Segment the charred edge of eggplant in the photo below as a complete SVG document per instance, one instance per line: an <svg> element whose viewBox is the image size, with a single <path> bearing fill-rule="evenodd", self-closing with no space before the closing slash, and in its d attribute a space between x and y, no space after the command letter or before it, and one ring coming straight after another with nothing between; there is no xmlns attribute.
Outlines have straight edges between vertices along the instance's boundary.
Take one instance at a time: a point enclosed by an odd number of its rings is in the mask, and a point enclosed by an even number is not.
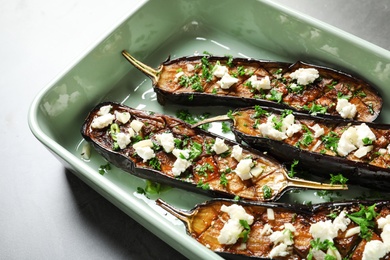
<svg viewBox="0 0 390 260"><path fill-rule="evenodd" d="M239 131L233 126L232 130L238 142L244 142L256 149L268 150L269 154L279 160L291 162L295 159L300 161L299 167L303 169L315 169L311 173L319 175L328 177L330 173L341 173L349 179L349 183L357 184L369 188L378 188L382 190L387 190L390 186L390 169L367 164L362 162L353 161L342 157L316 153L301 149L283 142L267 138L254 136L245 134ZM302 113L294 112L295 119L301 119L312 120L319 123L345 124L345 126L358 125L364 123L370 127L378 129L388 129L389 125L370 122L355 121L351 121L339 118L325 118L321 116L312 116ZM272 113L281 114L282 110L277 108L263 107L264 110ZM249 108L242 108L235 111L243 111Z"/></svg>
<svg viewBox="0 0 390 260"><path fill-rule="evenodd" d="M359 207L359 205L366 206L370 206L374 204L378 207L390 206L390 201L377 199L378 200L348 200L332 202L323 202L310 205L298 204L293 203L273 202L259 202L244 200L234 200L226 198L214 198L216 199L211 199L196 205L191 209L188 212L192 213L199 208L207 206L213 203L224 202L233 204L237 204L242 206L255 207L262 207L276 209L290 210L296 213L311 215L316 214L320 211L327 210L331 211L336 210L340 211L347 208Z"/></svg>
<svg viewBox="0 0 390 260"><path fill-rule="evenodd" d="M91 143L94 149L109 162L126 172L143 179L146 179L174 187L213 197L234 198L233 194L226 192L214 190L205 190L199 187L195 183L186 182L176 178L167 176L157 170L149 168L137 167L133 161L121 153L108 149L98 144L91 139L91 137L86 134L87 127L92 123L92 115L103 106L108 105L123 107L126 107L121 104L113 102L103 102L94 107L90 112L84 122L81 128L81 135L87 142ZM218 137L223 139L229 146L239 145L249 152L266 159L275 164L280 166L283 170L287 172L286 166L279 162L272 157L263 153L258 150L248 146L243 145L210 132L197 128L195 130L197 135L200 134L214 138ZM278 194L270 200L264 200L267 201L272 201L277 200L287 192L296 188L288 186ZM164 117L165 115L153 112L154 116L159 116ZM178 119L189 128L192 127L187 123ZM125 106L131 110L135 110L135 109Z"/></svg>
<svg viewBox="0 0 390 260"><path fill-rule="evenodd" d="M167 101L185 105L191 105L198 106L214 104L215 105L227 105L233 107L244 107L252 105L258 105L289 109L299 112L309 114L309 111L298 109L283 103L280 103L263 99L247 98L243 98L232 96L227 96L204 93L200 92L182 93L176 94L172 92L160 90L156 85L153 90L156 92L158 101L161 105L165 105ZM300 67L309 68L314 68L326 73L336 75L338 79L346 78L352 82L355 82L364 86L370 90L376 97L376 99L380 104L378 111L375 110L368 121L373 121L380 115L383 105L383 99L377 88L370 84L365 80L342 71L327 67L299 61L294 63L278 62L267 60L240 58L233 58L233 62L237 63L244 62L262 63L265 67L272 68L282 68L282 74L296 69ZM215 56L201 55L199 56L185 56L172 60L168 60L162 63L162 66L176 63L182 61L190 61L199 60L206 56L208 60L215 61L227 61L230 57L222 56ZM326 118L341 118L339 115L326 113L321 115ZM211 99L207 99L208 96Z"/></svg>
<svg viewBox="0 0 390 260"><path fill-rule="evenodd" d="M211 199L202 203L196 205L191 209L187 211L190 214L203 207L206 207L215 203L220 203L237 204L246 207L260 207L276 209L287 210L299 214L305 215L306 217L310 217L322 212L340 212L344 210L350 211L352 209L359 209L361 205L366 207L371 206L375 204L379 211L384 207L390 207L390 200L350 200L335 202L326 202L309 205L297 204L284 203L276 202L269 202L265 203L261 202L246 201L240 200L239 201L235 200L220 198L215 199ZM228 252L220 252L216 251L214 252L226 259L232 259L236 260L243 259L271 259L267 257L261 257L242 254L236 254ZM187 234L191 236L191 234L187 230Z"/></svg>
<svg viewBox="0 0 390 260"><path fill-rule="evenodd" d="M266 60L260 59L249 58L233 57L233 63L248 62L261 63L267 67L276 68L282 68L282 74L292 70L295 70L300 67L310 68L314 68L329 73L337 75L339 79L344 77L361 84L371 89L380 99L381 103L383 101L378 89L371 84L366 80L360 77L346 72L341 70L325 66L317 65L308 62L302 61L297 61L294 63L287 62ZM201 55L195 55L191 56L186 56L171 60L172 59L168 59L161 64L164 65L168 65L176 63L182 61L189 61L200 60L205 57L211 61L227 61L231 58L227 56Z"/></svg>

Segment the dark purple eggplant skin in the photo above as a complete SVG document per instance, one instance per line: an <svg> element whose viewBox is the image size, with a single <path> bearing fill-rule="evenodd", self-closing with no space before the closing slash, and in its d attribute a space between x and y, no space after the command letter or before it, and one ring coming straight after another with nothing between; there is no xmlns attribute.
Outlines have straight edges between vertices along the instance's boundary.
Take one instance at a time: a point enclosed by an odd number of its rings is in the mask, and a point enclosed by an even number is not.
<svg viewBox="0 0 390 260"><path fill-rule="evenodd" d="M281 161L288 162L292 162L299 159L299 168L305 170L309 170L311 174L322 176L329 176L329 174L335 174L342 173L348 180L348 184L355 184L370 188L378 189L386 191L390 188L390 169L367 164L362 162L355 162L342 157L316 153L300 149L296 147L283 142L262 137L249 135L239 131L235 126L231 126L237 142L243 142L254 148L268 151L270 155ZM381 129L390 129L390 125L368 122L353 121L337 118L330 119L319 116L313 116L298 112L294 112L295 119L305 119L314 120L319 123L328 123L346 125L359 125L364 123L370 127ZM272 113L279 114L284 110L270 107L263 107L263 109ZM238 112L249 108L243 108L235 110Z"/></svg>
<svg viewBox="0 0 390 260"><path fill-rule="evenodd" d="M151 168L137 167L131 159L120 152L109 149L95 142L88 132L94 116L101 106L110 105L114 107L124 107L123 105L112 102L103 102L92 109L86 118L81 128L81 135L87 142L91 144L94 149L109 162L128 173L138 177L170 186L213 197L232 198L236 197L232 193L216 190L208 189L204 189L197 187L196 183L187 182L180 179L164 175L159 171ZM259 157L266 158L269 162L279 166L283 171L288 172L284 165L280 163L270 156L264 154L256 149L246 146L241 145L245 150ZM214 138L218 137L223 138L222 137L199 128L195 128L191 129L191 126L183 121L178 119L173 119L178 122L179 122L195 132L195 133ZM287 192L295 188L291 186L288 186L278 193L272 200L277 200ZM239 143L224 138L226 144L232 146ZM151 113L150 117L168 117L168 116L152 112ZM146 114L150 112L137 110L140 113ZM128 107L129 109L136 110Z"/></svg>
<svg viewBox="0 0 390 260"><path fill-rule="evenodd" d="M222 198L215 198L196 205L191 209L185 212L190 215L201 208L206 207L211 204L220 202L224 203L240 205L244 207L248 207L271 208L275 210L279 209L293 212L304 216L308 219L315 219L317 215L328 211L327 215L332 212L340 212L344 210L348 212L352 209L358 210L361 206L368 207L375 204L376 212L379 213L380 211L390 207L390 200L349 200L333 202L326 202L309 205L289 203L271 202L258 202L238 200L240 201ZM262 259L266 260L271 258L254 257L249 255L229 253L229 252L217 252L216 253L225 259L232 259L236 260L243 259ZM188 235L192 236L188 229L188 223L185 223L187 227L186 230ZM162 204L157 199L157 205Z"/></svg>
<svg viewBox="0 0 390 260"><path fill-rule="evenodd" d="M213 94L202 92L185 92L177 93L170 91L163 90L157 86L157 83L152 77L154 90L157 95L157 99L160 104L163 105L170 103L175 104L195 106L227 106L235 108L252 106L257 105L269 107L274 107L282 109L288 109L304 113L308 113L310 112L302 108L298 109L282 102L271 101L263 98L251 98L236 96ZM327 75L336 80L346 79L346 80L365 87L375 97L375 101L373 101L375 110L371 115L364 115L365 119L360 121L370 122L375 120L378 116L382 108L383 101L381 95L377 89L358 77L352 75L338 70L322 66L307 63L300 61L294 63L278 62L266 60L262 60L239 58L233 58L233 64L253 62L252 63L260 63L262 67L268 70L277 68L282 69L282 74L289 73L294 71L299 68L316 68L320 73L320 75ZM172 64L182 61L189 61L198 60L203 57L207 57L209 61L227 61L229 57L209 56L189 56L171 60L169 59L161 64L160 68ZM326 113L320 116L327 118L341 118L340 115Z"/></svg>

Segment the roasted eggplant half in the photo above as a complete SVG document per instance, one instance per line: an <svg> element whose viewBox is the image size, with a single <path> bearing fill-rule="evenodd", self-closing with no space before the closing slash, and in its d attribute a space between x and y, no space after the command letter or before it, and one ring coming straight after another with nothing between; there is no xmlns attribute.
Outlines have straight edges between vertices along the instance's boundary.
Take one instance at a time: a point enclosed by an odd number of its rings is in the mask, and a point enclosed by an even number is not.
<svg viewBox="0 0 390 260"><path fill-rule="evenodd" d="M233 120L232 129L237 141L242 141L252 147L268 151L271 155L280 160L287 161L299 160L299 165L307 169L314 174L326 174L338 172L343 174L348 179L350 184L359 184L370 188L386 190L390 188L390 125L368 122L352 121L341 119L328 119L286 110L254 106L254 107L238 109L231 114L208 119L202 123L221 120Z"/></svg>
<svg viewBox="0 0 390 260"><path fill-rule="evenodd" d="M238 259L234 256L246 256L251 259L328 259L390 259L390 201L352 201L316 204L311 206L277 203L242 202L223 199L215 199L196 206L191 211L184 211L175 208L158 198L156 203L185 223L187 233L202 244L224 257Z"/></svg>
<svg viewBox="0 0 390 260"><path fill-rule="evenodd" d="M135 109L115 103L102 103L95 107L88 115L81 129L82 136L104 157L112 164L136 176L153 181L188 190L204 193L211 196L238 197L249 200L264 201L276 200L286 191L293 188L335 189L347 189L341 185L330 185L289 177L286 169L281 163L257 150L249 148L197 128L195 129L183 121L170 116Z"/></svg>
<svg viewBox="0 0 390 260"><path fill-rule="evenodd" d="M353 76L336 70L315 65L298 62L294 64L251 59L212 56L208 55L185 57L165 61L155 70L132 57L127 51L121 52L127 60L151 78L159 103L163 105L167 102L184 105L223 105L241 107L256 105L268 106L291 109L312 114L323 114L343 118L370 122L376 119L382 109L382 99L377 90L366 82Z"/></svg>

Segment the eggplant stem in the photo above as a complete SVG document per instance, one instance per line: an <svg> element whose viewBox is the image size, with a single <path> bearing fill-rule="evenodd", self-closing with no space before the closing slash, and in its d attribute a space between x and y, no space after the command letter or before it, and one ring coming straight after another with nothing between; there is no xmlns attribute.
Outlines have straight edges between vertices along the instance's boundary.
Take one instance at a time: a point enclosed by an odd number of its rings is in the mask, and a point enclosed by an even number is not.
<svg viewBox="0 0 390 260"><path fill-rule="evenodd" d="M230 118L226 115L219 115L221 116L216 116L211 118L207 118L191 125L191 128L194 128L204 124L220 121L224 121L231 120L231 118Z"/></svg>
<svg viewBox="0 0 390 260"><path fill-rule="evenodd" d="M289 182L288 186L302 188L314 189L333 190L346 190L348 189L347 185L331 184L322 183L318 182L310 181L301 179L297 179L288 177L287 178Z"/></svg>
<svg viewBox="0 0 390 260"><path fill-rule="evenodd" d="M147 75L152 78L154 82L157 82L158 78L158 75L159 71L141 62L133 57L130 53L125 50L123 50L122 53L123 56L133 65Z"/></svg>
<svg viewBox="0 0 390 260"><path fill-rule="evenodd" d="M194 214L195 213L190 213L186 211L176 209L174 207L167 203L163 200L159 198L156 200L156 204L161 207L168 212L177 218L185 223L189 229L191 226L191 221Z"/></svg>

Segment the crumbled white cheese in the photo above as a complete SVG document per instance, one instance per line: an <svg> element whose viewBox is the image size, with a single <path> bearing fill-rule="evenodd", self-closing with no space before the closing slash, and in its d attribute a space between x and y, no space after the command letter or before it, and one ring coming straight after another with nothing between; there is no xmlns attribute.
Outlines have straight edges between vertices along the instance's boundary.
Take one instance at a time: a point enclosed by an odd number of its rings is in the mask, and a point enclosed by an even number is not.
<svg viewBox="0 0 390 260"><path fill-rule="evenodd" d="M345 237L350 237L352 236L360 233L360 226L358 226L348 229L345 235Z"/></svg>
<svg viewBox="0 0 390 260"><path fill-rule="evenodd" d="M241 160L243 155L242 154L243 149L242 148L240 145L234 145L232 149L231 157L232 157L238 161L240 161Z"/></svg>
<svg viewBox="0 0 390 260"><path fill-rule="evenodd" d="M366 243L363 253L362 260L368 260L379 259L383 257L386 253L386 249L382 241L378 240L371 240Z"/></svg>
<svg viewBox="0 0 390 260"><path fill-rule="evenodd" d="M361 147L365 145L363 141L363 139L364 139L368 138L370 141L374 141L376 140L376 136L375 135L367 125L368 124L363 123L362 124L355 126L355 127L357 131L357 135L356 146L360 148Z"/></svg>
<svg viewBox="0 0 390 260"><path fill-rule="evenodd" d="M174 154L177 159L176 160L174 163L172 170L172 172L174 176L178 176L182 173L186 171L186 170L191 164L192 163L188 160L187 160L189 157L189 150L183 150L175 148L172 150L172 154Z"/></svg>
<svg viewBox="0 0 390 260"><path fill-rule="evenodd" d="M276 115L272 114L267 118L267 122L262 124L258 125L258 129L259 129L263 137L267 137L272 139L280 141L292 136L296 133L300 131L302 128L301 124L297 123L296 125L294 115L290 114L283 118L281 130L280 131L276 129L275 128L275 123L273 122Z"/></svg>
<svg viewBox="0 0 390 260"><path fill-rule="evenodd" d="M96 113L101 116L103 115L106 115L107 114L111 111L112 107L111 105L108 105L100 107L99 111Z"/></svg>
<svg viewBox="0 0 390 260"><path fill-rule="evenodd" d="M129 112L121 112L115 111L116 120L117 120L123 124L125 124L129 121L131 116Z"/></svg>
<svg viewBox="0 0 390 260"><path fill-rule="evenodd" d="M253 88L258 90L262 89L267 90L271 89L271 84L269 76L266 76L258 80L256 75L252 75L248 80Z"/></svg>
<svg viewBox="0 0 390 260"><path fill-rule="evenodd" d="M226 66L222 66L218 64L214 66L213 71L213 75L219 78L221 78L226 74L228 74L228 68Z"/></svg>
<svg viewBox="0 0 390 260"><path fill-rule="evenodd" d="M141 130L144 125L143 122L142 122L138 120L132 120L130 124L130 127L137 133Z"/></svg>
<svg viewBox="0 0 390 260"><path fill-rule="evenodd" d="M352 151L356 149L356 146L354 145L357 141L357 132L355 127L349 127L348 129L344 131L338 143L337 153L342 156L346 156L347 155Z"/></svg>
<svg viewBox="0 0 390 260"><path fill-rule="evenodd" d="M134 144L133 143L133 148L135 149L143 147L151 147L149 148L153 147L153 143L151 139L144 139L146 140L142 140Z"/></svg>
<svg viewBox="0 0 390 260"><path fill-rule="evenodd" d="M262 165L256 165L255 167L251 168L250 173L250 175L256 178L261 175L264 171L264 166Z"/></svg>
<svg viewBox="0 0 390 260"><path fill-rule="evenodd" d="M97 117L93 119L92 124L91 122L91 127L97 129L101 129L106 127L110 125L114 121L115 117L113 114L109 114L109 113Z"/></svg>
<svg viewBox="0 0 390 260"><path fill-rule="evenodd" d="M218 137L215 140L215 142L212 147L212 150L214 150L216 154L220 154L226 152L229 148L224 142L224 140Z"/></svg>
<svg viewBox="0 0 390 260"><path fill-rule="evenodd" d="M253 223L254 217L246 212L246 211L242 206L235 204L233 204L229 206L223 205L221 207L221 211L228 213L230 218L241 220L245 220L250 225Z"/></svg>
<svg viewBox="0 0 390 260"><path fill-rule="evenodd" d="M173 165L172 172L174 176L178 176L182 173L186 171L186 170L191 164L191 162L187 160L181 158L177 158L174 163Z"/></svg>
<svg viewBox="0 0 390 260"><path fill-rule="evenodd" d="M378 226L378 228L383 229L385 225L390 224L390 215L385 216L387 217L382 217L377 220Z"/></svg>
<svg viewBox="0 0 390 260"><path fill-rule="evenodd" d="M359 148L354 152L354 156L358 157L356 158L361 158L365 156L368 152L372 151L373 147L374 146L370 145L368 146L363 146Z"/></svg>
<svg viewBox="0 0 390 260"><path fill-rule="evenodd" d="M311 68L299 68L299 69L295 71L290 74L290 78L295 79L296 79L298 84L302 85L306 85L311 83L315 81L319 76L319 73L317 69Z"/></svg>
<svg viewBox="0 0 390 260"><path fill-rule="evenodd" d="M185 150L174 148L172 152L172 154L174 154L176 158L188 159L189 157L189 150L185 149Z"/></svg>
<svg viewBox="0 0 390 260"><path fill-rule="evenodd" d="M286 244L282 243L276 246L270 251L269 256L270 258L274 258L278 256L279 256L283 257L288 255L289 254L288 250L288 246Z"/></svg>
<svg viewBox="0 0 390 260"><path fill-rule="evenodd" d="M285 228L284 230L280 231L274 231L269 237L271 242L272 242L275 244L284 243L282 244L291 245L293 244L293 241L290 236L291 233L295 232L295 228L291 225L293 227ZM288 230L291 232L286 232ZM290 228L292 229L289 229Z"/></svg>
<svg viewBox="0 0 390 260"><path fill-rule="evenodd" d="M220 233L218 237L218 242L221 244L225 244L227 245L236 243L238 239L240 234L243 230L243 228L241 224L237 220L233 219L229 219L224 225L222 229L221 228Z"/></svg>
<svg viewBox="0 0 390 260"><path fill-rule="evenodd" d="M135 148L136 153L143 159L143 162L146 162L151 159L155 157L155 154L152 148L148 147L140 147L136 149Z"/></svg>
<svg viewBox="0 0 390 260"><path fill-rule="evenodd" d="M227 73L225 73L222 78L218 81L217 80L217 84L219 84L222 89L228 89L234 84L238 82L238 79L234 77L233 77Z"/></svg>
<svg viewBox="0 0 390 260"><path fill-rule="evenodd" d="M235 171L236 174L243 180L247 180L251 178L251 176L250 172L252 167L253 167L253 163L252 159L248 158L240 160L240 161L237 165Z"/></svg>
<svg viewBox="0 0 390 260"><path fill-rule="evenodd" d="M143 159L143 162L146 162L151 159L155 157L155 154L153 148L152 150L153 145L152 141L150 139L146 139L133 144L133 147L138 155Z"/></svg>
<svg viewBox="0 0 390 260"><path fill-rule="evenodd" d="M343 233L347 228L347 227L351 222L351 220L346 216L346 212L345 211L341 211L339 215L333 220L333 228L337 230L341 230Z"/></svg>
<svg viewBox="0 0 390 260"><path fill-rule="evenodd" d="M274 220L275 218L274 210L271 208L267 208L267 216L268 220Z"/></svg>
<svg viewBox="0 0 390 260"><path fill-rule="evenodd" d="M311 148L311 151L316 151L322 143L322 141L320 140L318 140L315 145Z"/></svg>
<svg viewBox="0 0 390 260"><path fill-rule="evenodd" d="M274 122L272 121L274 117L277 117L273 114L267 118L267 122L258 125L258 129L260 130L262 136L265 137L271 138L271 139L280 141L286 139L287 137L285 133L278 130L274 128Z"/></svg>
<svg viewBox="0 0 390 260"><path fill-rule="evenodd" d="M121 149L127 148L125 147L131 142L131 138L132 136L130 134L121 132L116 134L117 142L120 148Z"/></svg>
<svg viewBox="0 0 390 260"><path fill-rule="evenodd" d="M355 155L359 158L365 156L373 148L369 146L365 146L363 140L368 138L371 141L375 141L376 137L369 127L364 123L360 125L354 126L349 127L348 129L344 131L340 138L338 145L337 151L340 156L345 156L354 150L359 149Z"/></svg>
<svg viewBox="0 0 390 260"><path fill-rule="evenodd" d="M269 235L273 233L273 231L271 225L270 226L267 222L267 225L266 223L262 229L261 228L260 235L264 236L265 235ZM270 220L269 217L268 219Z"/></svg>
<svg viewBox="0 0 390 260"><path fill-rule="evenodd" d="M313 238L315 239L319 238L321 242L326 240L333 241L333 238L337 236L337 230L333 226L333 224L331 220L328 220L324 221L320 221L311 225L309 232L311 233Z"/></svg>
<svg viewBox="0 0 390 260"><path fill-rule="evenodd" d="M324 128L323 128L318 124L316 124L310 127L314 132L314 138L317 138L323 135L324 133Z"/></svg>
<svg viewBox="0 0 390 260"><path fill-rule="evenodd" d="M239 221L244 220L250 225L253 223L254 217L246 212L242 206L235 204L229 206L223 205L221 207L221 211L225 212L229 214L229 219L224 225L219 234L218 239L219 243L224 244L235 244L244 228Z"/></svg>
<svg viewBox="0 0 390 260"><path fill-rule="evenodd" d="M390 252L390 215L385 216L387 217L382 217L377 220L378 228L383 230L380 236L382 240L383 241L377 240L372 240L368 242L365 246L363 253L363 258L361 258L365 260L374 259L379 259L383 257Z"/></svg>
<svg viewBox="0 0 390 260"><path fill-rule="evenodd" d="M346 99L342 98L341 98L337 100L336 110L343 118L347 118L351 119L354 118L357 112L357 109L355 105L351 103Z"/></svg>
<svg viewBox="0 0 390 260"><path fill-rule="evenodd" d="M156 134L155 137L158 144L162 146L165 152L169 153L173 151L175 143L174 142L174 138L172 133L163 133L159 134Z"/></svg>

